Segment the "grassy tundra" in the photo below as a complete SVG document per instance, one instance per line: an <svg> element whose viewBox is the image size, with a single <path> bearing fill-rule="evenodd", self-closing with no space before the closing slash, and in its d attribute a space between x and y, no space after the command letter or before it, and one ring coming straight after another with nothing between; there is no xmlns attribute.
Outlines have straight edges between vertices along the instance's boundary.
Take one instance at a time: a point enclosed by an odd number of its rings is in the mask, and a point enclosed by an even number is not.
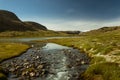
<svg viewBox="0 0 120 80"><path fill-rule="evenodd" d="M45 31L44 30L40 30L38 31L24 31L26 32L22 31L24 32L20 31L10 31L0 32L0 36L1 38L8 37L6 38L11 37L19 37L17 38L21 37L19 38L24 37L53 37L57 36L55 37L60 36L79 36L76 34L77 35L73 34L68 34L64 32L59 32L55 31L57 32L49 30Z"/></svg>
<svg viewBox="0 0 120 80"><path fill-rule="evenodd" d="M81 52L85 52L86 53L92 58L91 63L89 67L81 76L86 80L120 80L120 29L112 30L110 28L110 31L103 31L105 32L99 31L93 31L82 34L79 38L56 39L50 40L48 41L53 42L67 46L72 46L72 47L80 49Z"/></svg>
<svg viewBox="0 0 120 80"><path fill-rule="evenodd" d="M20 55L22 52L26 51L29 47L29 46L24 44L18 43L0 43L0 62L9 58ZM1 69L3 68L0 68L0 80L6 80L6 76L2 73L5 72Z"/></svg>

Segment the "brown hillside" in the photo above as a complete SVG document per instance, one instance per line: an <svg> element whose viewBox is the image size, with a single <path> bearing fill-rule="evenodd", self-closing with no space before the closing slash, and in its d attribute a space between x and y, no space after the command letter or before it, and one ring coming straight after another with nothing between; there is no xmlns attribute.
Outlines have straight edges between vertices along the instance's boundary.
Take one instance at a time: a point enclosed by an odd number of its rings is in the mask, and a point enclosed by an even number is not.
<svg viewBox="0 0 120 80"><path fill-rule="evenodd" d="M9 20L7 19L19 21L21 20L13 13L9 11L1 10L0 11L0 19L3 18L1 19L6 19Z"/></svg>
<svg viewBox="0 0 120 80"><path fill-rule="evenodd" d="M46 30L48 29L44 26L38 23L29 21L27 21L23 22L27 25L30 25L28 26L34 29L37 30L41 29L39 30Z"/></svg>
<svg viewBox="0 0 120 80"><path fill-rule="evenodd" d="M113 26L111 27L103 27L95 30L87 31L89 32L84 32L80 35L97 35L103 33L105 33L113 31L120 30L120 26Z"/></svg>
<svg viewBox="0 0 120 80"><path fill-rule="evenodd" d="M46 27L41 25L41 24L34 22L28 22L30 21L26 22L23 22L13 13L9 11L1 10L0 11L0 32L9 31L30 31L43 30L47 30L47 28Z"/></svg>

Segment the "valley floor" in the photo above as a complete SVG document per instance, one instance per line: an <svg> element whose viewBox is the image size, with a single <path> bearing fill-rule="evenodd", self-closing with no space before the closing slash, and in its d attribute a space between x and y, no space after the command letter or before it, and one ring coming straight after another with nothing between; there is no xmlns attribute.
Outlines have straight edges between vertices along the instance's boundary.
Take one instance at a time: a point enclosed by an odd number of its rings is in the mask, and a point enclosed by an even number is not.
<svg viewBox="0 0 120 80"><path fill-rule="evenodd" d="M91 65L89 67L80 77L84 78L86 80L120 80L120 41L119 43L120 39L120 30L116 30L108 32L93 34L95 33L91 34L83 35L81 37L77 38L58 39L48 40L48 42L54 42L62 45L71 46L78 49L82 52L84 52L90 56L92 60L91 61Z"/></svg>
<svg viewBox="0 0 120 80"><path fill-rule="evenodd" d="M86 71L81 75L80 74L80 78L83 78L85 80L120 80L120 30L112 30L114 31L103 32L93 33L81 35L80 37L74 38L67 38L59 39L43 40L46 42L51 42L59 44L76 48L80 50L80 52L81 52L85 53L91 57L91 60L90 65ZM7 58L11 57L11 52L12 53L16 52L18 50L18 53L20 53L29 48L27 47L30 47L23 44L17 43L0 43L0 47L1 51L0 55L1 55L3 56L1 58L0 57L1 61ZM3 54L2 52L7 53L9 52L10 53L9 57L8 55L2 55ZM23 49L18 49L22 46L24 46ZM0 76L4 77L4 75L0 73ZM12 55L12 56L16 56L16 54ZM2 72L2 69L0 69L0 72ZM12 46L12 51L11 49Z"/></svg>

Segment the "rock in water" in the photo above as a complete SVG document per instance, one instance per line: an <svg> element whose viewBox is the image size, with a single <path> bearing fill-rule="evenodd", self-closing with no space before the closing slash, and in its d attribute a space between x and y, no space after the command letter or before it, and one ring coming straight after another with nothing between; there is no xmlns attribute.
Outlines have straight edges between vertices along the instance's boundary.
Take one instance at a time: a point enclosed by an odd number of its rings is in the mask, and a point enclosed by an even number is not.
<svg viewBox="0 0 120 80"><path fill-rule="evenodd" d="M36 76L35 75L34 71L33 73L32 71L29 75L32 77Z"/></svg>

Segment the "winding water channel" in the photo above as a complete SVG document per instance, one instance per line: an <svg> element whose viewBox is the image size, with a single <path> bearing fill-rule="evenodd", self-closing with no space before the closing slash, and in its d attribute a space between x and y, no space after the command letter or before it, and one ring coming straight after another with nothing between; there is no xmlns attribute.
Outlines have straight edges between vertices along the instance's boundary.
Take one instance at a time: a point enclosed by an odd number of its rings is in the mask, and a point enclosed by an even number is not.
<svg viewBox="0 0 120 80"><path fill-rule="evenodd" d="M23 54L21 56L10 59L5 61L0 64L8 73L8 80L83 80L79 78L80 74L86 70L89 64L89 59L87 55L83 53L80 53L78 49L73 49L73 48L60 45L53 43L30 43L32 47L33 48L31 48Z"/></svg>

